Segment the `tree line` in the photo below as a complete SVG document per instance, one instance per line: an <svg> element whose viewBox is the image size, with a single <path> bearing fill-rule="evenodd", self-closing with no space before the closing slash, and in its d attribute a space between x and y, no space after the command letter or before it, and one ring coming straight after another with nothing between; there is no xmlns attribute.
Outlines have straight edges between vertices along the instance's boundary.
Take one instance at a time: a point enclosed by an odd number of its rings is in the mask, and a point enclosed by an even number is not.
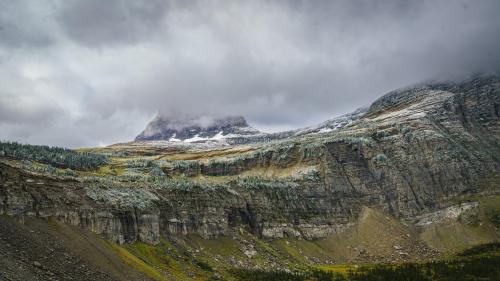
<svg viewBox="0 0 500 281"><path fill-rule="evenodd" d="M384 281L388 280L409 281L491 281L500 280L500 243L492 243L474 247L459 254L457 258L446 260L431 261L424 263L408 263L396 265L386 264L379 264L363 267L363 266L356 270L343 274L314 269L309 271L296 272L276 271L270 271L250 269L236 269L232 271L238 281L351 281Z"/></svg>
<svg viewBox="0 0 500 281"><path fill-rule="evenodd" d="M70 149L58 147L53 147L42 145L37 145L21 144L16 142L0 141L0 157L9 157L22 160L34 161L47 164L57 168L67 168L75 170L92 170L96 169L100 166L108 163L108 158L104 155L86 152L79 152Z"/></svg>

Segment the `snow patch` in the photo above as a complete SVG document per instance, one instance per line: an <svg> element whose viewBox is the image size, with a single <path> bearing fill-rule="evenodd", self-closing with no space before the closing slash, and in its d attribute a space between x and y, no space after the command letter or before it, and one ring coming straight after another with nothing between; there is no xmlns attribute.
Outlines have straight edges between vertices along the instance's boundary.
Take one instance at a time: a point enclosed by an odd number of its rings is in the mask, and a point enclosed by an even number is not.
<svg viewBox="0 0 500 281"><path fill-rule="evenodd" d="M204 138L199 136L199 134L196 134L195 136L189 139L185 139L184 142L188 142L189 143L191 142L204 141L208 140L208 138Z"/></svg>
<svg viewBox="0 0 500 281"><path fill-rule="evenodd" d="M176 133L174 133L169 139L168 141L173 142L180 142L181 140L176 138Z"/></svg>
<svg viewBox="0 0 500 281"><path fill-rule="evenodd" d="M223 136L223 131L219 131L216 135L209 139L214 140L219 140L225 138L224 134Z"/></svg>
<svg viewBox="0 0 500 281"><path fill-rule="evenodd" d="M317 132L320 133L325 133L333 131L333 130L332 128L324 127L326 128L322 128Z"/></svg>

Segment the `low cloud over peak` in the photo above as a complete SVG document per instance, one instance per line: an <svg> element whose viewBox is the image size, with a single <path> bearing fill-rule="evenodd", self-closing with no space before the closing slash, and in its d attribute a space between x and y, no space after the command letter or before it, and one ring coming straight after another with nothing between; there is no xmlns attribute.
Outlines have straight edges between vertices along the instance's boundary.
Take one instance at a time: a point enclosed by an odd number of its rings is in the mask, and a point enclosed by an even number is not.
<svg viewBox="0 0 500 281"><path fill-rule="evenodd" d="M476 1L245 1L70 1L48 0L44 2L0 1L0 138L27 142L69 146L90 146L132 140L157 113L218 116L243 115L255 128L292 128L313 124L368 104L387 91L428 79L442 79L466 76L476 72L498 72L500 68L500 17L500 2L492 0Z"/></svg>

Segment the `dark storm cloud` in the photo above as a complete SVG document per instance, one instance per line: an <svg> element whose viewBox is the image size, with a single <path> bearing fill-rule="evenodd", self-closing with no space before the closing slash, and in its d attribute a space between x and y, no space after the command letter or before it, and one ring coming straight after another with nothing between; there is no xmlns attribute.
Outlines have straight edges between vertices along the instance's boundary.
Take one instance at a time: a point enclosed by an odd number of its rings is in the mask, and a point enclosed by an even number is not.
<svg viewBox="0 0 500 281"><path fill-rule="evenodd" d="M0 1L0 127L0 138L42 143L75 146L106 144L132 139L158 111L171 114L208 114L213 115L242 114L257 128L275 130L309 125L368 104L388 90L429 79L445 79L463 77L475 72L498 72L500 68L500 32L500 1L240 1L45 1Z"/></svg>

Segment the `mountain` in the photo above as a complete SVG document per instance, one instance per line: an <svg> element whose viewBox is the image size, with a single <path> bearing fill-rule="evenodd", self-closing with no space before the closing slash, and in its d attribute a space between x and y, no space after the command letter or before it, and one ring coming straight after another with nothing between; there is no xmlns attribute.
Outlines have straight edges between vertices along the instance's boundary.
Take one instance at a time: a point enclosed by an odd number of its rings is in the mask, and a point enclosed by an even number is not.
<svg viewBox="0 0 500 281"><path fill-rule="evenodd" d="M146 129L135 138L135 141L155 145L169 143L173 145L177 144L182 145L189 143L195 144L230 145L244 144L285 139L292 137L329 132L341 129L349 125L366 113L367 108L361 108L351 113L330 119L317 125L304 128L274 133L267 133L261 132L249 126L244 117L240 116L228 116L221 118L216 118L207 116L182 118L168 117L158 115L147 125Z"/></svg>
<svg viewBox="0 0 500 281"><path fill-rule="evenodd" d="M216 118L208 116L203 116L182 118L168 117L159 114L155 119L148 124L145 130L138 135L135 139L137 141L151 141L160 140L174 142L196 142L217 141L225 138L238 137L242 137L261 134L259 131L249 126L246 121L242 116L228 116L220 118Z"/></svg>
<svg viewBox="0 0 500 281"><path fill-rule="evenodd" d="M143 274L151 279L192 280L235 280L235 268L287 271L313 267L336 269L339 264L390 263L417 262L447 258L471 246L500 240L500 78L496 76L478 76L463 81L424 83L386 93L368 107L309 128L273 134L264 134L251 130L242 118L229 121L176 120L158 117L142 135L166 140L175 139L212 138L222 135L233 141L223 146L179 145L171 141L140 141L80 150L92 164L85 170L74 170L70 158L58 162L57 169L38 155L37 148L19 147L28 153L18 153L14 148L0 153L0 232L1 263L4 272L16 272L20 266L26 266L34 272L61 271L47 256L55 246L67 251L72 268L81 269L78 260L94 270L95 280L106 280L100 273L107 272L112 280L144 280L143 276L123 278L120 274ZM37 256L37 265L25 257L27 252ZM62 159L55 149L48 159ZM9 245L19 245L25 253L18 253ZM102 264L112 264L105 272ZM57 256L58 262L64 262L64 256ZM106 156L106 162L96 156Z"/></svg>
<svg viewBox="0 0 500 281"><path fill-rule="evenodd" d="M358 109L351 113L345 114L338 117L333 118L316 125L299 129L270 134L269 133L269 137L273 139L282 139L294 136L301 136L311 134L315 134L331 132L333 131L342 129L352 124L359 119L365 114L368 109L363 107Z"/></svg>

